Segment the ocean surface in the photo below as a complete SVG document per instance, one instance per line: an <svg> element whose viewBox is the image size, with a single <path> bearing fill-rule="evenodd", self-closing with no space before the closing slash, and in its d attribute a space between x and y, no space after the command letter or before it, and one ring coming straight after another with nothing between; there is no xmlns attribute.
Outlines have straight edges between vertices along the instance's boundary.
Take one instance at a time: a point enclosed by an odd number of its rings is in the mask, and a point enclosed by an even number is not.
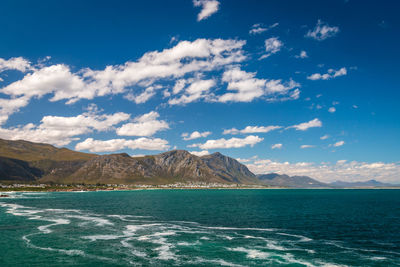
<svg viewBox="0 0 400 267"><path fill-rule="evenodd" d="M0 198L0 266L168 266L172 265L187 266L400 266L400 190L140 190L136 191L96 192L18 193L12 193L10 198Z"/></svg>

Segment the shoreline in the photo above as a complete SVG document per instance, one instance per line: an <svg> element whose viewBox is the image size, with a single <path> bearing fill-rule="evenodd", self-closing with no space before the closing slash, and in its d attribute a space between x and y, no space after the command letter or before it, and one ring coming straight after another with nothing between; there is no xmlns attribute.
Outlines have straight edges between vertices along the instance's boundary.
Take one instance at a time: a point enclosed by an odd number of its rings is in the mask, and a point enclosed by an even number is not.
<svg viewBox="0 0 400 267"><path fill-rule="evenodd" d="M378 189L387 190L399 190L400 187L366 187L344 188L300 188L278 187L206 187L162 187L130 188L77 188L79 187L66 189L67 188L37 188L25 187L23 188L0 188L0 198L5 198L10 197L6 194L12 193L11 194L20 192L21 193L28 193L59 192L75 192L79 193L88 192L94 192L133 191L158 190L380 190Z"/></svg>

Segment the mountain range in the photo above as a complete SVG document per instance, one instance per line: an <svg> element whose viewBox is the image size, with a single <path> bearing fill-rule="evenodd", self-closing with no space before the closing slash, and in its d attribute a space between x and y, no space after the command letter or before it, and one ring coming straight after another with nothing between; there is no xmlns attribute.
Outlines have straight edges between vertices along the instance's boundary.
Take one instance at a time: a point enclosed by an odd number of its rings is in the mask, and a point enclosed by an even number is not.
<svg viewBox="0 0 400 267"><path fill-rule="evenodd" d="M153 185L162 184L196 182L234 184L257 185L276 187L303 188L327 188L350 187L374 187L393 186L372 180L368 182L351 183L339 181L329 184L318 181L307 176L292 176L274 173L255 175L244 165L233 159L218 152L208 155L199 157L184 150L174 150L158 154L139 157L132 157L125 153L101 155L78 152L65 148L58 148L48 144L36 143L21 140L15 141L0 139L0 181L53 183L64 184L80 183L91 184L148 184Z"/></svg>

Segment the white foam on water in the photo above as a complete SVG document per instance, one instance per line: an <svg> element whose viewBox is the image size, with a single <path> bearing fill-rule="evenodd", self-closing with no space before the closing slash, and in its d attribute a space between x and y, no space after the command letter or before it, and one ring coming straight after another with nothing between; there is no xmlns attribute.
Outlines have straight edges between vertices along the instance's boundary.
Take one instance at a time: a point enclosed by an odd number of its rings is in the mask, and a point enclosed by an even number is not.
<svg viewBox="0 0 400 267"><path fill-rule="evenodd" d="M250 249L242 247L238 247L234 248L228 248L228 250L236 252L240 252L248 254L245 256L250 259L268 259L271 255L271 253L265 252L258 250L254 249Z"/></svg>
<svg viewBox="0 0 400 267"><path fill-rule="evenodd" d="M82 239L87 239L91 241L92 242L99 240L112 240L119 239L125 236L115 235L93 235L91 236L83 236Z"/></svg>
<svg viewBox="0 0 400 267"><path fill-rule="evenodd" d="M121 215L115 214L117 215L107 215L107 217L114 218L116 218L122 221L134 222L139 221L141 221L137 219L147 218L151 218L151 216L143 216L127 215ZM129 218L133 218L134 219L129 219Z"/></svg>
<svg viewBox="0 0 400 267"><path fill-rule="evenodd" d="M221 237L228 240L233 240L234 238L234 237L227 235L221 235L218 237Z"/></svg>
<svg viewBox="0 0 400 267"><path fill-rule="evenodd" d="M107 226L113 226L114 224L108 220L100 217L91 216L83 215L72 215L66 214L68 215L64 215L68 218L73 218L82 220L87 222L91 222L95 223L95 225L100 227Z"/></svg>
<svg viewBox="0 0 400 267"><path fill-rule="evenodd" d="M222 266L239 267L245 267L242 265L233 263L226 261L222 259L206 259L198 257L197 257L195 261L191 261L187 263L194 265L192 266L195 266L202 263L208 263L214 266Z"/></svg>
<svg viewBox="0 0 400 267"><path fill-rule="evenodd" d="M312 241L312 239L305 236L292 234L284 233L279 233L281 232L277 233L276 234L284 236L294 237L300 239L296 242L308 242Z"/></svg>
<svg viewBox="0 0 400 267"><path fill-rule="evenodd" d="M37 246L31 243L31 240L27 237L32 236L37 234L29 234L31 235L26 235L21 238L26 242L26 244L30 247L36 249L54 252L61 253L70 256L78 256L105 261L115 262L115 260L108 258L100 256L87 254L84 251L75 249L68 250L66 249L61 249L49 247L43 247Z"/></svg>
<svg viewBox="0 0 400 267"><path fill-rule="evenodd" d="M378 256L374 256L376 257L372 257L369 259L376 261L388 260L387 259L386 257Z"/></svg>
<svg viewBox="0 0 400 267"><path fill-rule="evenodd" d="M260 231L267 232L276 231L276 229L268 228L247 228L229 227L213 227L207 226L209 227L203 226L200 227L202 228L218 230L229 230L246 231Z"/></svg>
<svg viewBox="0 0 400 267"><path fill-rule="evenodd" d="M55 223L51 224L40 226L39 225L38 230L45 234L49 234L53 232L53 231L48 228L59 225L63 225L70 224L70 221L65 219L44 219L47 221L53 222Z"/></svg>
<svg viewBox="0 0 400 267"><path fill-rule="evenodd" d="M180 246L197 246L201 244L201 242L197 240L198 241L192 242L185 242L187 241L182 242L178 242L177 245Z"/></svg>

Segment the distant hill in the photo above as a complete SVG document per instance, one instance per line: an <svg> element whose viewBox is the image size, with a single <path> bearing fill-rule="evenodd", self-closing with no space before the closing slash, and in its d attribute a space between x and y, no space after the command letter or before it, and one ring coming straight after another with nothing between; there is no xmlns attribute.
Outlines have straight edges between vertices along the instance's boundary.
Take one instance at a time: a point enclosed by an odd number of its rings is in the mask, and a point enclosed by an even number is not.
<svg viewBox="0 0 400 267"><path fill-rule="evenodd" d="M265 174L257 175L258 179L263 183L261 184L272 186L286 187L295 188L329 188L330 186L329 184L323 183L311 178L307 176L290 176L283 174L271 173L269 174Z"/></svg>
<svg viewBox="0 0 400 267"><path fill-rule="evenodd" d="M399 187L400 185L396 185L388 183L384 183L374 180L367 180L369 181L350 182L340 181L336 181L329 184L334 187L347 188L366 187Z"/></svg>

